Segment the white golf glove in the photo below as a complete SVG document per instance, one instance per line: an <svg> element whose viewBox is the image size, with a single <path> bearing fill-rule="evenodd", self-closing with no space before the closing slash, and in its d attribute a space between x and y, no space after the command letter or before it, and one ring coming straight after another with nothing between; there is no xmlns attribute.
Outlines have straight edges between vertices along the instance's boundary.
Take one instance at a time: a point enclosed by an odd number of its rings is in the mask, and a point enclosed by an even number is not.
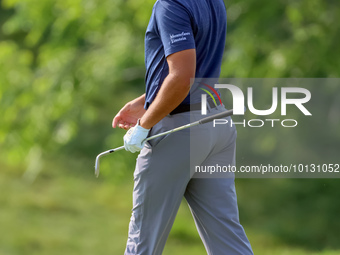
<svg viewBox="0 0 340 255"><path fill-rule="evenodd" d="M130 128L124 136L124 144L125 150L134 153L141 150L144 146L145 142L143 142L146 138L148 135L150 129L146 129L140 126L140 120L138 120L136 126Z"/></svg>

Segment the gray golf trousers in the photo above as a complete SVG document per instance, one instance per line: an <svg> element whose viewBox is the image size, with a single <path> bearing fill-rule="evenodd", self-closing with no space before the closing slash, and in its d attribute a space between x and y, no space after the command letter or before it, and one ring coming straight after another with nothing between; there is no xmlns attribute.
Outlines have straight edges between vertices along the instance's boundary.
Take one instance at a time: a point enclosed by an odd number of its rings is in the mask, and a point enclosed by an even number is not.
<svg viewBox="0 0 340 255"><path fill-rule="evenodd" d="M234 180L234 175L230 175L226 178L197 178L189 168L198 165L204 166L215 165L235 165L235 151L236 129L227 125L220 125L213 127L212 123L207 123L151 140L145 145L138 156L134 176L133 206L125 255L161 255L183 197L185 197L191 211L200 236L204 244L208 255L232 255L237 254L244 255L253 254L250 244L239 221L237 201ZM203 118L200 111L193 111L168 116L155 125L150 132L150 136ZM209 114L214 114L224 111L225 107L221 105L216 108L209 109Z"/></svg>

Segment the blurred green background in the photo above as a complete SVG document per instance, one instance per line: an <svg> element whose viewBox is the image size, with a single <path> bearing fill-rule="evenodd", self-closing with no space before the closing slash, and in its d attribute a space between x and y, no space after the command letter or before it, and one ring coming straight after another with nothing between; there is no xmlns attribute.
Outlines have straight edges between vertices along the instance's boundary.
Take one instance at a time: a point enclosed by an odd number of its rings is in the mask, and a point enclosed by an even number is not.
<svg viewBox="0 0 340 255"><path fill-rule="evenodd" d="M144 92L144 33L155 1L149 0L0 0L0 243L0 255L14 254L123 254L126 240L131 207L132 177L136 155L123 152L102 159L100 179L94 177L94 159L99 152L121 145L124 131L111 129L112 118L126 102ZM264 78L272 77L329 78L340 77L340 9L338 0L295 0L277 1L255 0L226 1L228 17L228 34L221 77ZM252 244L255 254L340 254L340 192L338 179L236 179L241 221ZM269 163L290 163L291 156L300 157L306 162L339 163L340 125L339 117L340 87L323 87L321 83L313 105L315 116L327 116L324 123L313 117L289 133L280 129L240 130L238 144L238 164ZM163 254L190 255L206 254L197 233L188 208L183 202ZM263 100L267 99L263 92Z"/></svg>

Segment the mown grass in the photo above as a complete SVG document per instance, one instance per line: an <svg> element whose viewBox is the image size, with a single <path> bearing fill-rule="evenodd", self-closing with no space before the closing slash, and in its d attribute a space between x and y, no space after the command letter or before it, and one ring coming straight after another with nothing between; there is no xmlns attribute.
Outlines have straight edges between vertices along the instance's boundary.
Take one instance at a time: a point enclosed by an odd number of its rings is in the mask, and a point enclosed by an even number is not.
<svg viewBox="0 0 340 255"><path fill-rule="evenodd" d="M92 168L81 170L64 169L59 165L52 162L44 167L44 169L33 183L29 183L23 179L23 173L21 169L12 169L4 168L0 172L0 255L46 255L73 254L90 255L123 254L126 240L132 200L131 194L133 182L131 178L115 182L103 176L96 180L92 173ZM164 251L163 255L202 255L206 253L197 233L188 206L183 202L177 217ZM245 228L254 250L255 254L266 255L305 255L314 254L331 255L340 254L340 250L333 251L324 249L318 251L291 245L283 242L269 232L245 223ZM245 198L245 193L252 190L245 191L240 183L240 190L239 201ZM247 222L255 220L249 213Z"/></svg>

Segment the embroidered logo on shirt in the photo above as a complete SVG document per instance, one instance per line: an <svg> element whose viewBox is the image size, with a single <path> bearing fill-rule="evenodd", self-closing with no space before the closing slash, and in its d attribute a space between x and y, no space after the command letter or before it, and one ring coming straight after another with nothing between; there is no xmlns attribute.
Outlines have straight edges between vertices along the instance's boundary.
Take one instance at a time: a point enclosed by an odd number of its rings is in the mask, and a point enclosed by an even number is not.
<svg viewBox="0 0 340 255"><path fill-rule="evenodd" d="M188 39L187 38L186 36L190 36L192 34L189 32L181 32L183 33L175 34L171 34L170 37L171 43L175 43L180 41L184 41Z"/></svg>

